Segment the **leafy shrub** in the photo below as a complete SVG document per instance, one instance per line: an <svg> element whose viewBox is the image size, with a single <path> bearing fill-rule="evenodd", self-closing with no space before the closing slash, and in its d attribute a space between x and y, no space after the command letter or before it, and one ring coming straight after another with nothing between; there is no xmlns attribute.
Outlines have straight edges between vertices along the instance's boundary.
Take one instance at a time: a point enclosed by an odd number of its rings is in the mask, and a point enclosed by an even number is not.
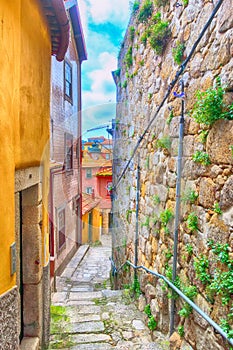
<svg viewBox="0 0 233 350"><path fill-rule="evenodd" d="M192 204L194 204L198 197L198 193L191 189L187 189L187 191L183 194L182 199L183 202L188 202Z"/></svg>
<svg viewBox="0 0 233 350"><path fill-rule="evenodd" d="M195 162L199 163L203 165L207 165L206 166L211 164L211 162L208 154L202 151L199 151L199 150L194 153L196 154L193 154L192 158L194 161Z"/></svg>
<svg viewBox="0 0 233 350"><path fill-rule="evenodd" d="M151 0L146 0L142 6L139 12L138 17L137 17L139 22L145 22L147 21L149 17L151 17L153 9L153 4Z"/></svg>
<svg viewBox="0 0 233 350"><path fill-rule="evenodd" d="M202 130L199 136L200 140L202 143L206 143L207 138L209 131L210 130Z"/></svg>
<svg viewBox="0 0 233 350"><path fill-rule="evenodd" d="M170 36L169 22L167 21L158 21L157 23L151 26L150 35L150 37L149 41L151 46L155 51L158 55L161 55L166 45L168 37Z"/></svg>
<svg viewBox="0 0 233 350"><path fill-rule="evenodd" d="M133 41L134 39L135 34L135 30L134 26L130 26L129 31L130 36L130 40Z"/></svg>
<svg viewBox="0 0 233 350"><path fill-rule="evenodd" d="M222 214L222 211L218 202L215 202L213 208L214 212L220 215Z"/></svg>
<svg viewBox="0 0 233 350"><path fill-rule="evenodd" d="M171 122L174 117L174 114L172 110L171 110L166 122L169 126Z"/></svg>
<svg viewBox="0 0 233 350"><path fill-rule="evenodd" d="M172 49L173 58L176 64L177 63L179 66L182 62L183 55L185 48L185 44L182 42L177 42L176 45L176 47Z"/></svg>
<svg viewBox="0 0 233 350"><path fill-rule="evenodd" d="M193 109L192 114L194 118L198 123L202 123L210 126L216 121L220 119L226 119L233 120L233 105L226 105L223 101L224 94L225 92L221 85L219 76L216 80L216 88L210 88L205 91L197 91L196 96L197 101L196 102Z"/></svg>
<svg viewBox="0 0 233 350"><path fill-rule="evenodd" d="M170 210L172 209L167 208L169 209L166 209L162 212L160 214L160 220L163 227L166 227L168 223L174 216L172 211Z"/></svg>
<svg viewBox="0 0 233 350"><path fill-rule="evenodd" d="M196 274L196 275L203 284L210 284L211 280L211 277L208 271L209 269L209 262L207 257L203 255L199 256L201 257L195 259L194 262L194 267Z"/></svg>
<svg viewBox="0 0 233 350"><path fill-rule="evenodd" d="M142 35L141 35L140 40L145 46L150 35L150 33L149 29L146 29Z"/></svg>
<svg viewBox="0 0 233 350"><path fill-rule="evenodd" d="M165 149L169 150L171 147L171 140L169 136L163 136L163 137L157 140L156 144L158 148Z"/></svg>
<svg viewBox="0 0 233 350"><path fill-rule="evenodd" d="M153 331L154 330L155 330L157 326L157 322L155 321L154 317L151 313L151 311L150 304L147 304L144 309L144 311L148 317L149 319L148 324L147 324L149 329Z"/></svg>
<svg viewBox="0 0 233 350"><path fill-rule="evenodd" d="M127 86L127 80L125 80L122 85L123 88L126 88Z"/></svg>
<svg viewBox="0 0 233 350"><path fill-rule="evenodd" d="M178 330L177 331L180 336L180 337L184 337L184 333L185 335L184 331L184 327L185 326L182 325L178 326Z"/></svg>
<svg viewBox="0 0 233 350"><path fill-rule="evenodd" d="M198 228L198 218L196 214L192 212L192 213L189 214L187 218L187 227L193 232L197 230Z"/></svg>
<svg viewBox="0 0 233 350"><path fill-rule="evenodd" d="M140 6L140 2L138 1L134 1L133 5L132 6L132 13L133 15L138 11Z"/></svg>
<svg viewBox="0 0 233 350"><path fill-rule="evenodd" d="M190 257L193 253L193 246L190 244L186 244L186 248L185 246L186 251Z"/></svg>
<svg viewBox="0 0 233 350"><path fill-rule="evenodd" d="M132 46L130 46L125 56L124 62L125 61L127 67L130 68L133 64L132 50Z"/></svg>

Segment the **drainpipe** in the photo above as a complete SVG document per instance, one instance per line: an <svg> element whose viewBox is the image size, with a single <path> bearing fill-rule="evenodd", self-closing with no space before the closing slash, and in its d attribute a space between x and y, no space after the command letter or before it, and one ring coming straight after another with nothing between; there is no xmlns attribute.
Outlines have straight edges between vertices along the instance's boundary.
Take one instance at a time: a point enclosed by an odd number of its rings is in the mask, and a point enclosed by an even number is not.
<svg viewBox="0 0 233 350"><path fill-rule="evenodd" d="M177 170L176 193L176 207L175 216L174 239L173 263L172 280L174 285L177 275L177 270L178 248L179 229L180 219L180 204L181 182L182 167L183 147L184 125L184 100L182 97L181 106L181 114L179 130L179 146L178 151ZM174 332L175 314L175 300L173 297L171 300L170 323L170 336ZM184 92L184 83L181 79L181 89L182 95ZM173 294L174 297L174 291Z"/></svg>
<svg viewBox="0 0 233 350"><path fill-rule="evenodd" d="M140 160L139 155L138 153L138 157L137 174L137 184L136 203L136 220L135 239L135 256L134 263L136 267L138 263L138 250L139 232L139 207L140 189ZM134 277L136 280L137 276L137 271L138 270L134 269Z"/></svg>

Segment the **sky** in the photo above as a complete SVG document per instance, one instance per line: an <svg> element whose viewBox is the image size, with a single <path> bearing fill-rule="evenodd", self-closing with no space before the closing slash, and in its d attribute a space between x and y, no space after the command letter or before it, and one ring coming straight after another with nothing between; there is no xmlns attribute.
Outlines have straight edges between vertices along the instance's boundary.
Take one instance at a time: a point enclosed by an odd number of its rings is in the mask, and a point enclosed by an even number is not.
<svg viewBox="0 0 233 350"><path fill-rule="evenodd" d="M129 19L130 13L130 9L129 0L78 0L78 2L87 50L88 60L82 63L82 98L83 120L83 139L93 136L102 135L107 136L105 129L101 129L94 132L87 132L87 130L93 128L109 124L115 116L115 109L116 91L115 84L112 77L112 71L117 70L117 58Z"/></svg>

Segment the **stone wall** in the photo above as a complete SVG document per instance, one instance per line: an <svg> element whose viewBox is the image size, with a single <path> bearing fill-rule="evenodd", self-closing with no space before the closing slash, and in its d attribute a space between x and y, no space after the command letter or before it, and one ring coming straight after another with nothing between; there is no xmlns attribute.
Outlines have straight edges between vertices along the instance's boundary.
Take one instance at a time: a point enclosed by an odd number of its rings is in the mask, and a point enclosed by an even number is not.
<svg viewBox="0 0 233 350"><path fill-rule="evenodd" d="M231 147L233 143L233 121L221 119L209 126L197 123L192 116L192 111L195 104L197 90L205 91L216 85L216 78L220 77L222 85L225 89L224 100L231 105L233 101L233 24L229 9L233 6L232 0L225 0L197 48L183 73L185 114L181 188L181 202L178 249L178 273L181 289L197 286L194 301L219 325L223 318L231 329L232 319L229 315L233 300L231 292L226 301L220 289L212 293L208 289L218 270L228 272L232 276L232 266L221 262L221 252L225 250L228 261L232 260L233 234L233 160ZM175 204L176 198L177 160L181 106L181 99L174 96L173 91L180 92L180 86L178 82L146 134L121 181L117 186L113 207L114 215L113 257L118 267L128 258L134 263L136 216L136 167L140 163L139 237L138 263L166 276L171 277ZM116 184L140 137L157 110L178 70L178 66L174 61L173 52L178 42L184 42L185 47L183 59L189 54L190 50L214 8L216 1L189 0L186 6L180 0L178 8L175 1L165 1L166 5L159 7L153 6L153 15L160 11L162 20L168 21L171 32L161 55L157 55L150 45L150 38L143 44L141 38L148 28L148 20L139 24L138 15L140 9L132 15L119 55L119 69L114 74L117 87L117 112L113 169ZM184 330L183 344L193 349L227 349L227 346L206 322L194 312L187 317L176 314L176 328ZM166 334L169 330L169 316L170 301L167 290L162 282L141 272L140 284L145 297L140 297L140 305L150 303L153 316L158 323L158 328ZM209 155L210 164L204 165L194 161L192 156L198 151ZM129 282L134 273L126 271L119 274L119 286ZM176 302L177 312L183 308L183 303L179 298ZM132 62L127 61L132 46ZM166 221L170 213L174 214L172 218ZM200 139L206 133L206 139Z"/></svg>

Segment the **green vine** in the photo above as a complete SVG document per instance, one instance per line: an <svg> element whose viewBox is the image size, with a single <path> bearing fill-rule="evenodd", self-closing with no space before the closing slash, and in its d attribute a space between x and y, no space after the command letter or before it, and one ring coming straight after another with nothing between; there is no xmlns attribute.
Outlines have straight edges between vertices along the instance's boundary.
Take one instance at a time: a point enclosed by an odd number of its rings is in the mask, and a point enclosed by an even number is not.
<svg viewBox="0 0 233 350"><path fill-rule="evenodd" d="M193 109L192 114L194 118L198 123L202 123L210 126L216 121L220 119L226 119L233 120L233 105L226 105L224 102L224 94L225 92L221 85L220 77L217 77L216 84L215 88L210 88L205 91L197 91L196 96L196 102Z"/></svg>

